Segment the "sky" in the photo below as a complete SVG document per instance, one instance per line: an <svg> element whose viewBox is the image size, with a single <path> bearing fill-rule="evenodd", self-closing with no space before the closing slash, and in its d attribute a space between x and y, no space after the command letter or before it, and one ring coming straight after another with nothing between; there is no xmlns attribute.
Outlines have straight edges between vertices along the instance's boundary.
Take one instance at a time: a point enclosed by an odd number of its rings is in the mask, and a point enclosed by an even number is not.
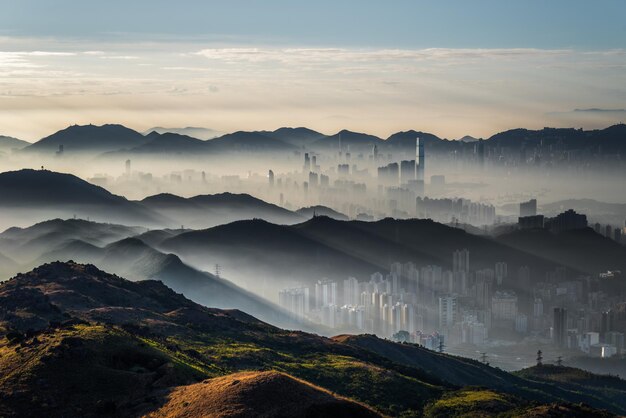
<svg viewBox="0 0 626 418"><path fill-rule="evenodd" d="M0 134L35 140L71 124L121 123L140 131L155 126L198 126L223 131L274 129L283 126L305 126L330 134L345 128L386 137L400 130L416 129L455 139L465 135L487 137L501 130L520 127L541 128L545 126L599 128L626 120L626 1L531 0L523 1L376 1L372 0L316 1L172 1L0 0Z"/></svg>

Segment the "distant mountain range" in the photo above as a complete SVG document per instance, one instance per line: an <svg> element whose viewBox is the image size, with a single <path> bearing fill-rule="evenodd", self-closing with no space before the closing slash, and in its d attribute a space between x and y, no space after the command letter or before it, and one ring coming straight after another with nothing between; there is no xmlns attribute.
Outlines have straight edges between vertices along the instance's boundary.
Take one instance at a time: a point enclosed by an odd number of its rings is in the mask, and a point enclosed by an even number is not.
<svg viewBox="0 0 626 418"><path fill-rule="evenodd" d="M31 145L31 143L15 138L7 136L0 135L0 154L10 152L14 150L19 150Z"/></svg>
<svg viewBox="0 0 626 418"><path fill-rule="evenodd" d="M11 267L14 275L17 268L28 269L43 263L60 260L66 261L71 260L98 265L110 271L136 280L157 279L199 303L209 306L225 308L246 308L247 311L264 320L280 326L317 329L302 322L293 322L288 315L276 306L233 284L212 274L194 269L185 264L176 256L158 251L142 239L147 234L160 231L145 232L143 228L129 227L76 220L64 220L57 219L37 224L27 228L12 228L0 234L0 251L17 260Z"/></svg>
<svg viewBox="0 0 626 418"><path fill-rule="evenodd" d="M201 411L202 415L231 417L249 415L311 417L338 416L354 417L397 416L489 416L495 414L510 416L582 416L605 417L626 413L624 380L588 374L572 368L537 367L513 375L473 360L439 354L414 345L394 343L371 336L339 336L332 339L272 327L243 312L203 307L178 294L156 280L131 282L90 265L56 262L35 268L0 285L0 415L14 417L116 416L121 417L183 417Z"/></svg>
<svg viewBox="0 0 626 418"><path fill-rule="evenodd" d="M188 136L204 140L210 140L223 134L221 132L212 129L200 127L169 128L164 127L153 127L143 132L144 135L147 135L153 132L155 132L159 134L172 133Z"/></svg>
<svg viewBox="0 0 626 418"><path fill-rule="evenodd" d="M299 214L269 203L246 194L221 193L212 195L201 195L190 198L184 198L169 194L161 194L148 197L140 201L143 206L168 218L177 220L191 228L205 228L244 219L260 218L272 222L282 224L286 223L291 224L303 221L305 217Z"/></svg>
<svg viewBox="0 0 626 418"><path fill-rule="evenodd" d="M275 225L262 220L240 221L203 230L186 232L165 240L156 247L176 254L193 265L204 269L219 262L233 279L253 278L258 276L271 278L277 286L292 286L295 280L310 284L323 278L342 280L351 276L365 279L375 272L386 272L394 262L413 262L419 265L433 264L451 268L453 251L465 248L471 252L471 269L493 268L497 261L507 261L510 271L515 273L520 266L531 266L535 277L544 277L545 272L555 269L560 264L549 257L518 250L491 238L473 235L461 230L428 220L405 220L385 219L377 222L339 221L321 215L299 224L293 225ZM511 281L505 285L523 294L530 289L530 283L520 283L512 273Z"/></svg>
<svg viewBox="0 0 626 418"><path fill-rule="evenodd" d="M281 224L291 224L304 221L308 216L282 208L246 194L236 194L226 193L185 198L169 194L161 194L148 197L141 201L130 201L123 197L112 194L101 187L89 183L73 175L43 170L24 169L24 170L0 173L0 212L3 216L0 220L0 227L7 227L17 224L30 224L54 218L68 218L72 217L156 228L169 228L184 225L193 228L205 228L238 220L258 218ZM330 209L319 209L331 213Z"/></svg>
<svg viewBox="0 0 626 418"><path fill-rule="evenodd" d="M113 153L113 155L134 155L175 153L186 154L218 154L234 152L283 152L288 153L303 149L314 151L342 150L357 153L369 153L375 144L381 151L399 151L414 155L416 138L424 142L426 151L434 153L473 151L476 139L466 136L458 140L443 139L433 134L414 130L396 133L385 139L372 135L344 130L332 135L327 135L305 128L280 128L274 131L244 132L240 131L220 136L208 141L195 138L193 128L171 129L159 128L143 134L120 125L86 126L73 125L24 148L24 151L56 152L62 144L66 152L89 152L93 154ZM539 145L567 150L583 150L613 154L623 154L626 150L626 124L618 124L605 129L585 131L571 128L545 128L541 130L514 129L498 133L483 141L486 147L520 149Z"/></svg>

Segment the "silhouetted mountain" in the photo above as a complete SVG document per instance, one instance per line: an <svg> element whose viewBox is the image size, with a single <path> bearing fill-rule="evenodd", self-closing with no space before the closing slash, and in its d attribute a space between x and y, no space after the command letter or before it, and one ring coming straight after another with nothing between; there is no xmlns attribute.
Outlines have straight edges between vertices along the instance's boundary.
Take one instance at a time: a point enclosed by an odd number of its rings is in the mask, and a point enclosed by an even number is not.
<svg viewBox="0 0 626 418"><path fill-rule="evenodd" d="M214 138L222 134L220 132L212 129L199 127L170 128L163 127L153 127L143 132L144 136L154 132L161 134L171 133L189 136L195 138L206 140Z"/></svg>
<svg viewBox="0 0 626 418"><path fill-rule="evenodd" d="M567 390L551 384L514 376L478 363L388 342L368 342L364 348L360 337L325 338L301 332L285 331L263 323L240 311L228 311L203 307L174 292L158 281L131 282L104 272L91 265L58 262L41 266L0 285L0 414L11 417L118 416L178 416L185 407L189 412L221 410L229 405L239 411L270 411L284 412L288 416L348 415L369 416L372 412L348 401L336 399L337 395L352 398L387 415L414 415L441 416L433 411L447 410L449 416L464 410L478 416L485 416L495 411L517 417L540 402L581 402L604 405L619 413L624 413L624 398ZM496 381L511 385L503 392L474 388L461 388L429 372L430 366L461 382L476 373L486 386ZM608 390L620 391L624 381L606 381ZM272 400L278 409L268 409ZM246 374L227 376L243 370ZM414 354L426 362L415 361ZM600 413L587 408L590 414Z"/></svg>
<svg viewBox="0 0 626 418"><path fill-rule="evenodd" d="M333 219L340 220L349 220L348 216L334 210L325 206L318 205L316 206L307 207L296 210L296 213L300 214L303 218L312 218L314 215L319 216L325 216Z"/></svg>
<svg viewBox="0 0 626 418"><path fill-rule="evenodd" d="M19 265L13 260L0 252L0 282L3 278L11 276L15 274L19 271Z"/></svg>
<svg viewBox="0 0 626 418"><path fill-rule="evenodd" d="M453 141L442 140L435 135L428 133L415 131L414 129L409 131L399 132L392 135L385 140L384 147L404 149L410 152L412 152L414 156L416 152L416 140L418 136L423 143L426 151L441 151L447 146L455 146L457 142Z"/></svg>
<svg viewBox="0 0 626 418"><path fill-rule="evenodd" d="M311 148L316 149L327 149L339 150L340 140L343 151L346 152L349 147L352 152L360 151L358 152L371 151L374 145L380 146L385 142L380 138L369 134L354 132L347 130L343 130L334 135L322 137L310 144Z"/></svg>
<svg viewBox="0 0 626 418"><path fill-rule="evenodd" d="M112 224L91 222L79 219L54 219L47 221L41 222L26 228L13 227L0 234L0 252L4 252L22 263L31 261L46 252L73 241L77 241L97 247L104 246L116 241L145 232L145 228L124 226Z"/></svg>
<svg viewBox="0 0 626 418"><path fill-rule="evenodd" d="M524 146L535 146L541 144L545 147L552 146L557 146L564 149L577 149L581 150L590 149L597 150L601 148L603 152L616 153L623 153L626 149L626 141L623 140L626 136L626 124L617 124L601 130L593 130L585 131L581 129L567 128L545 128L541 130L514 129L498 133L489 138L486 143L490 146L509 147L520 148Z"/></svg>
<svg viewBox="0 0 626 418"><path fill-rule="evenodd" d="M511 272L523 265L533 266L536 271L546 271L555 267L556 263L514 249L488 238L471 235L462 230L453 228L428 220L402 220L386 219L378 222L338 221L327 217L319 216L300 224L289 226L278 226L259 220L237 222L205 230L189 232L164 241L161 245L163 249L177 254L194 265L209 266L218 263L230 272L235 271L242 277L260 275L271 277L281 284L299 280L312 282L325 277L342 280L350 276L365 278L376 271L387 272L392 262L413 262L423 265L433 264L451 267L453 250L467 248L471 252L471 269L492 268L497 261L507 260ZM527 291L526 284L510 283L511 287L515 288L522 293Z"/></svg>
<svg viewBox="0 0 626 418"><path fill-rule="evenodd" d="M207 142L208 151L213 153L224 152L250 152L252 151L267 152L293 151L297 148L295 146L277 138L268 136L257 132L251 132L240 131L229 134L227 134Z"/></svg>
<svg viewBox="0 0 626 418"><path fill-rule="evenodd" d="M159 244L166 239L171 238L175 236L185 232L189 232L191 230L179 229L158 229L154 230L151 230L141 234L135 236L135 238L139 239L151 247L155 247Z"/></svg>
<svg viewBox="0 0 626 418"><path fill-rule="evenodd" d="M546 229L522 230L499 236L497 240L509 246L534 255L555 261L574 270L595 274L609 270L619 270L626 271L626 248L612 240L596 233L590 228L566 231L559 233L552 233Z"/></svg>
<svg viewBox="0 0 626 418"><path fill-rule="evenodd" d="M136 202L129 201L123 197L115 195L100 187L89 183L73 175L53 172L45 170L34 170L27 169L18 171L0 173L0 208L4 216L16 219L31 224L35 222L56 217L67 218L75 215L82 218L88 217L113 222L144 225L157 225L161 226L170 225L169 221Z"/></svg>
<svg viewBox="0 0 626 418"><path fill-rule="evenodd" d="M28 269L40 264L60 260L73 260L98 265L112 272L135 280L158 279L177 291L183 293L198 303L223 308L244 308L258 317L279 326L307 328L307 323L295 323L279 308L251 293L225 280L187 266L176 256L159 252L140 239L143 234L135 236L144 229L76 220L55 220L41 223L28 228L13 228L0 235L0 251L14 256ZM14 268L6 273L16 273Z"/></svg>
<svg viewBox="0 0 626 418"><path fill-rule="evenodd" d="M283 127L273 131L261 131L260 133L266 136L278 139L289 144L299 147L306 146L325 136L325 135L316 131L303 127L293 128Z"/></svg>
<svg viewBox="0 0 626 418"><path fill-rule="evenodd" d="M146 142L148 139L138 132L120 125L112 124L99 126L91 125L73 125L40 140L24 149L26 151L36 151L50 153L55 152L59 150L59 146L63 146L64 152L107 152L134 148Z"/></svg>
<svg viewBox="0 0 626 418"><path fill-rule="evenodd" d="M31 143L15 138L7 136L0 135L0 153L4 152L8 152L14 150L18 150L26 147L27 146L31 145Z"/></svg>
<svg viewBox="0 0 626 418"><path fill-rule="evenodd" d="M161 194L148 197L141 201L144 206L170 219L174 220L179 224L194 228L205 228L235 221L240 220L257 218L280 224L291 224L302 221L304 217L298 214L256 198L247 194L220 193L212 195L200 195L189 198L183 198L170 194Z"/></svg>
<svg viewBox="0 0 626 418"><path fill-rule="evenodd" d="M175 133L165 133L161 134L153 132L145 136L148 141L134 148L127 152L134 154L182 154L203 152L207 150L207 142L196 138Z"/></svg>

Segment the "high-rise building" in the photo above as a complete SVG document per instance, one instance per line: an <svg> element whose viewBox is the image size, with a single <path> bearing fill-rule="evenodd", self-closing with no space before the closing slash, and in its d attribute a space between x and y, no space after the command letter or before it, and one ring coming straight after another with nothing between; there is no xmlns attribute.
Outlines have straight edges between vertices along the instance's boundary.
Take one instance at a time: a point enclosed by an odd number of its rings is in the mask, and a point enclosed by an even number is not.
<svg viewBox="0 0 626 418"><path fill-rule="evenodd" d="M469 273L470 269L469 264L469 249L463 249L454 251L453 256L453 272L461 272Z"/></svg>
<svg viewBox="0 0 626 418"><path fill-rule="evenodd" d="M517 315L517 310L518 298L514 292L497 291L492 297L492 315L494 320L507 321L514 321Z"/></svg>
<svg viewBox="0 0 626 418"><path fill-rule="evenodd" d="M566 347L567 333L567 310L564 308L555 307L553 314L553 341L557 346L562 347Z"/></svg>
<svg viewBox="0 0 626 418"><path fill-rule="evenodd" d="M537 201L536 199L532 199L526 202L521 202L519 206L519 217L537 216Z"/></svg>
<svg viewBox="0 0 626 418"><path fill-rule="evenodd" d="M425 179L425 162L424 143L418 137L416 140L416 164L417 162L416 170L417 180L423 183Z"/></svg>
<svg viewBox="0 0 626 418"><path fill-rule="evenodd" d="M400 164L400 183L403 185L409 184L410 181L416 180L416 165L415 160L403 160Z"/></svg>
<svg viewBox="0 0 626 418"><path fill-rule="evenodd" d="M306 172L310 171L311 165L310 158L308 153L305 153L304 156L304 171Z"/></svg>
<svg viewBox="0 0 626 418"><path fill-rule="evenodd" d="M272 187L274 186L274 172L270 169L268 173L268 176L269 186Z"/></svg>
<svg viewBox="0 0 626 418"><path fill-rule="evenodd" d="M457 298L454 296L439 297L439 305L438 309L439 317L439 328L442 329L450 327L456 322L457 318Z"/></svg>
<svg viewBox="0 0 626 418"><path fill-rule="evenodd" d="M306 314L309 312L309 287L285 289L279 292L279 305L288 311L297 319L304 319Z"/></svg>
<svg viewBox="0 0 626 418"><path fill-rule="evenodd" d="M318 178L318 174L313 172L309 172L309 181L308 181L310 189L311 188L315 188L318 186L319 182Z"/></svg>
<svg viewBox="0 0 626 418"><path fill-rule="evenodd" d="M318 281L315 285L315 305L318 309L324 306L329 305L337 305L337 283L327 279Z"/></svg>
<svg viewBox="0 0 626 418"><path fill-rule="evenodd" d="M353 277L349 277L348 279L344 280L343 289L343 299L344 305L352 306L356 306L360 304L360 294L359 283L357 279Z"/></svg>
<svg viewBox="0 0 626 418"><path fill-rule="evenodd" d="M126 177L130 177L131 171L131 160L129 159L127 159L125 163L125 171Z"/></svg>
<svg viewBox="0 0 626 418"><path fill-rule="evenodd" d="M501 286L508 276L508 266L506 262L497 262L495 265L495 276L496 282L498 286Z"/></svg>

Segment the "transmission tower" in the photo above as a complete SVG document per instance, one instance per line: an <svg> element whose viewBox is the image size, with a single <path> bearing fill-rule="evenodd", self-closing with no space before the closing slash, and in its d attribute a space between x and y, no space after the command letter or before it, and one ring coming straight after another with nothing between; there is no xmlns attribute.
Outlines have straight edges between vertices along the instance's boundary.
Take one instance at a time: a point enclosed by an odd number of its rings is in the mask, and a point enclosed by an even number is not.
<svg viewBox="0 0 626 418"><path fill-rule="evenodd" d="M438 351L439 353L443 353L444 351L445 346L443 341L444 340L440 339L438 347Z"/></svg>
<svg viewBox="0 0 626 418"><path fill-rule="evenodd" d="M556 363L556 364L558 367L562 367L563 365L563 363L562 356L558 356Z"/></svg>
<svg viewBox="0 0 626 418"><path fill-rule="evenodd" d="M539 350L537 352L537 357L536 362L537 360L537 366L542 366L542 362L543 358L542 356L542 352L543 351Z"/></svg>

